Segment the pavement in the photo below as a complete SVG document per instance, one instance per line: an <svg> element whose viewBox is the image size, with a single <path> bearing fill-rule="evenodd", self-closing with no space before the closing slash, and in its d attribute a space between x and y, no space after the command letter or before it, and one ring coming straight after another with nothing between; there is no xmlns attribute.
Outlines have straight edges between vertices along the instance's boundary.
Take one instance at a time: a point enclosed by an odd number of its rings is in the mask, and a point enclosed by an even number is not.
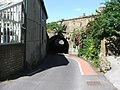
<svg viewBox="0 0 120 90"><path fill-rule="evenodd" d="M38 70L32 73L27 75L27 76L20 77L17 79L6 81L0 83L0 90L118 90L104 77L106 76L100 75L91 67L89 63L82 59L72 55L55 54L51 55L53 54L49 55L48 55L44 61L45 62L41 65L40 66Z"/></svg>
<svg viewBox="0 0 120 90"><path fill-rule="evenodd" d="M120 90L120 57L116 58L113 56L110 56L106 57L108 61L110 61L112 69L111 67L111 70L106 73L105 76L118 90Z"/></svg>

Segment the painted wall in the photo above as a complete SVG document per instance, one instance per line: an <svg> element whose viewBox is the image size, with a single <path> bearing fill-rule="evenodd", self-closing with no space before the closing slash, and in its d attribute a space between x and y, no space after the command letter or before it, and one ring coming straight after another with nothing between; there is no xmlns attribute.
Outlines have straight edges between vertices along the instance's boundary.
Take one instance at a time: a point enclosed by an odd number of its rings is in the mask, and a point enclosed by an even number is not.
<svg viewBox="0 0 120 90"><path fill-rule="evenodd" d="M46 46L47 42L46 33L46 21L47 17L44 5L45 4L41 1L43 0L28 0L27 3L26 8L27 12L26 10L27 13L26 20L27 18L26 22L27 20L26 24L27 28L26 33L26 62L29 69L31 69L31 68L36 66L38 63L42 61L42 60L46 55Z"/></svg>

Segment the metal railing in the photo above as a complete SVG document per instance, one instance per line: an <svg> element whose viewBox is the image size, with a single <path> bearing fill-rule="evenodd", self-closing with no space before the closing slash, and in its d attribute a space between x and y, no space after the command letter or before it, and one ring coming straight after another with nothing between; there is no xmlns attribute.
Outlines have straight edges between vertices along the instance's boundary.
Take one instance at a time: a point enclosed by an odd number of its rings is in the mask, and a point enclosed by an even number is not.
<svg viewBox="0 0 120 90"><path fill-rule="evenodd" d="M17 43L21 42L21 30L22 16L22 1L18 1L20 2L9 3L1 6L0 9L0 43Z"/></svg>

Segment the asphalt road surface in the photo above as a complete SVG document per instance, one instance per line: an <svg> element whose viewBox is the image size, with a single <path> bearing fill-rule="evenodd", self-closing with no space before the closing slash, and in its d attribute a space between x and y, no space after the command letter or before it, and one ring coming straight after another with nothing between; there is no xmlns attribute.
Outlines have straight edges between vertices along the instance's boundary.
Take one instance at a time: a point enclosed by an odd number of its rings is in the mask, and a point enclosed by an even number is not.
<svg viewBox="0 0 120 90"><path fill-rule="evenodd" d="M109 83L109 82L104 76L100 75L81 75L79 64L74 60L67 58L63 55L49 55L46 59L44 63L40 66L40 68L38 72L32 75L21 77L17 79L13 80L7 81L0 83L0 90L116 90L113 86L113 85Z"/></svg>

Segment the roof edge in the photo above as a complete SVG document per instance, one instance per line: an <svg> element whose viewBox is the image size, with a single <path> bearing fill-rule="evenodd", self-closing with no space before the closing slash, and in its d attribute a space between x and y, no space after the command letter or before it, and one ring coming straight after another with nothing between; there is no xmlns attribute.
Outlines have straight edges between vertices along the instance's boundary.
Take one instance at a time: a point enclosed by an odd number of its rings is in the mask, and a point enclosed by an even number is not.
<svg viewBox="0 0 120 90"><path fill-rule="evenodd" d="M88 16L83 16L75 18L70 19L66 19L63 21L70 21L79 19L88 18L96 16L97 15L90 15ZM57 22L59 22L58 20Z"/></svg>
<svg viewBox="0 0 120 90"><path fill-rule="evenodd" d="M45 5L43 0L41 0L41 3L45 12L45 14L48 20L48 16Z"/></svg>

